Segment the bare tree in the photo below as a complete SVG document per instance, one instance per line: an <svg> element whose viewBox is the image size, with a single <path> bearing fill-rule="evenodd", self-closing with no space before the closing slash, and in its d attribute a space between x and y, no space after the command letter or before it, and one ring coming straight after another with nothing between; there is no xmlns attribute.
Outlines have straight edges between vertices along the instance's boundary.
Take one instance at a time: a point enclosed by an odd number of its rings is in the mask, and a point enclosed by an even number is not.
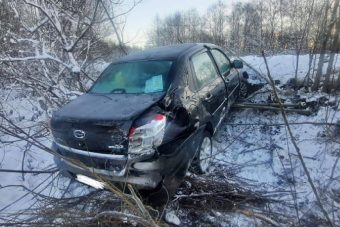
<svg viewBox="0 0 340 227"><path fill-rule="evenodd" d="M335 58L335 54L339 52L340 48L339 42L340 24L340 16L339 12L340 12L339 0L335 0L332 13L331 20L329 27L329 34L326 35L330 35L332 40L330 46L330 51L331 51L324 82L322 91L326 92L330 92L332 87L331 85L336 83L336 81L331 81L331 77L334 72L333 71L333 66Z"/></svg>

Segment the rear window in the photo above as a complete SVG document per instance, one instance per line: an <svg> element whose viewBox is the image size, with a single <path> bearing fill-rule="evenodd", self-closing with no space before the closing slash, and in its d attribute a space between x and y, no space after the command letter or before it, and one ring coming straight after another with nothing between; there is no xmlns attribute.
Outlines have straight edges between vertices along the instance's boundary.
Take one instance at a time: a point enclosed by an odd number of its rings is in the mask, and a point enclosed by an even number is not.
<svg viewBox="0 0 340 227"><path fill-rule="evenodd" d="M115 64L112 64L106 68L100 77L91 88L90 93L101 93L105 94L116 93L148 93L163 92L166 88L165 81L173 62L171 61L141 61L139 62L131 62Z"/></svg>

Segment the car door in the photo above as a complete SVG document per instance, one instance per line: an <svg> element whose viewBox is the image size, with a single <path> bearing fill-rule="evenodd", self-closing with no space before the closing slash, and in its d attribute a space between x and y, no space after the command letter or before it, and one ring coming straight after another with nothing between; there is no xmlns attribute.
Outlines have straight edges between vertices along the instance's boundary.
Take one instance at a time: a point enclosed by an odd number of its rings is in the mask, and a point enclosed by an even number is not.
<svg viewBox="0 0 340 227"><path fill-rule="evenodd" d="M213 57L218 67L219 71L223 78L225 82L227 87L228 99L228 104L227 108L229 109L230 107L235 101L238 95L237 93L239 84L239 74L238 70L233 67L231 62L229 59L221 50L215 48L210 50Z"/></svg>
<svg viewBox="0 0 340 227"><path fill-rule="evenodd" d="M196 84L197 89L197 93L201 101L203 109L210 114L212 118L212 122L214 127L218 125L221 120L222 116L225 111L225 101L226 89L223 80L219 75L218 69L217 69L209 52L207 51L200 52L191 57L191 62L193 74Z"/></svg>

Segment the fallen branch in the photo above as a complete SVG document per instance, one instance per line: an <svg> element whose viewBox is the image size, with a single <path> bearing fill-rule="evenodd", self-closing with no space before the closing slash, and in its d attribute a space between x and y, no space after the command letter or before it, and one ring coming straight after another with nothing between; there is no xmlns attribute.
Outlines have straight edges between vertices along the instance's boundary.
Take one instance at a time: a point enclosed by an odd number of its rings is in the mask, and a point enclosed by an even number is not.
<svg viewBox="0 0 340 227"><path fill-rule="evenodd" d="M265 106L280 107L280 104L278 103L235 103L237 104L233 104L235 105L239 104L253 106ZM306 109L306 107L305 103L302 102L302 103L295 104L291 103L282 103L282 106L287 108L291 107L296 108L301 108Z"/></svg>
<svg viewBox="0 0 340 227"><path fill-rule="evenodd" d="M258 105L240 104L234 104L233 107L236 108L244 108L257 109L266 110L281 111L281 108L277 107L268 106L262 105ZM293 112L302 114L306 115L310 115L312 112L310 110L296 109L285 109L286 112Z"/></svg>
<svg viewBox="0 0 340 227"><path fill-rule="evenodd" d="M263 125L268 126L286 126L286 124L284 123L270 123L262 122L259 122L255 123L226 123L226 125L237 126L259 126ZM319 126L340 126L340 123L336 123L318 122L289 122L289 125L300 125L307 124Z"/></svg>

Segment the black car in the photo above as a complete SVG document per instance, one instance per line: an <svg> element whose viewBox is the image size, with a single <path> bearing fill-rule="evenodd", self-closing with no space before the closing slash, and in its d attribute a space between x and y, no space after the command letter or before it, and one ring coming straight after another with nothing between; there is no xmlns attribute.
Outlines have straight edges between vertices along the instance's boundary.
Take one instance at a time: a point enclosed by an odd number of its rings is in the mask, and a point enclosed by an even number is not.
<svg viewBox="0 0 340 227"><path fill-rule="evenodd" d="M69 173L80 181L96 186L95 182L104 187L100 180L104 178L113 182L130 183L141 189L158 189L164 187L170 191L174 191L185 175L189 168L196 173L205 173L210 166L212 150L212 142L211 138L232 105L239 95L245 95L245 80L237 69L243 67L242 62L237 60L231 61L219 47L212 44L183 44L172 46L168 46L151 49L123 57L108 66L87 93L79 97L54 113L51 120L51 127L54 140L52 147L58 154L55 159L60 168ZM94 176L100 177L93 181Z"/></svg>

